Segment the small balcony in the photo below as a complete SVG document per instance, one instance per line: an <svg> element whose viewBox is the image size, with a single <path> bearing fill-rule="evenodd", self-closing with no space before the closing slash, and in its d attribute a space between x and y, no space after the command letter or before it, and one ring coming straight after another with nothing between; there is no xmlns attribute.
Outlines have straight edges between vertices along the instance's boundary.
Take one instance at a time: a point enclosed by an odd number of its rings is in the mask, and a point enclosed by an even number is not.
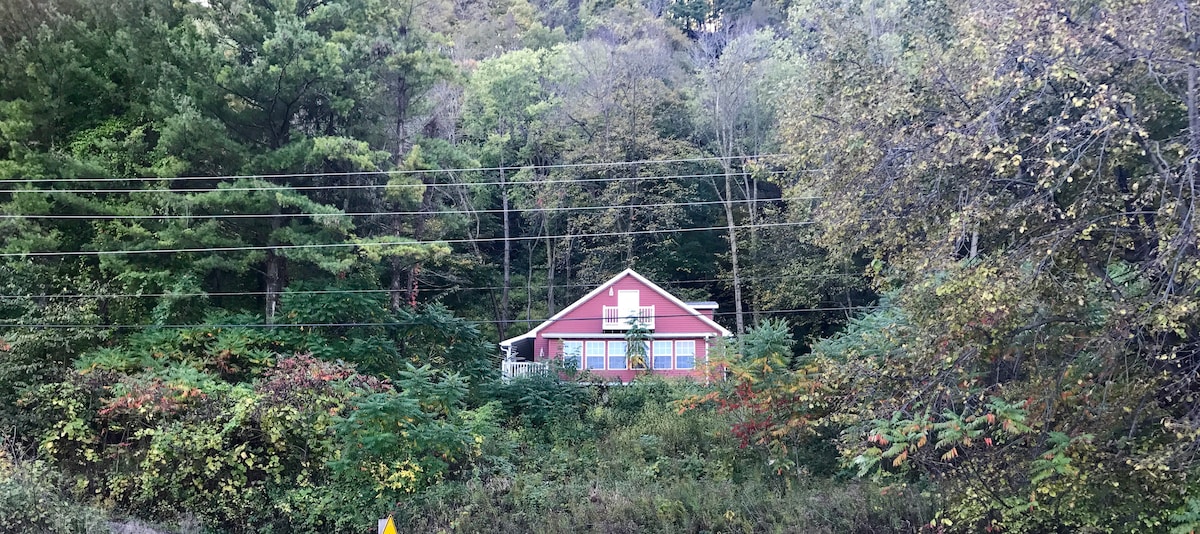
<svg viewBox="0 0 1200 534"><path fill-rule="evenodd" d="M641 306L631 309L622 309L616 306L604 306L602 313L602 330L629 330L631 326L630 318L635 319L638 324L644 328L651 330L655 329L655 313L654 306Z"/></svg>

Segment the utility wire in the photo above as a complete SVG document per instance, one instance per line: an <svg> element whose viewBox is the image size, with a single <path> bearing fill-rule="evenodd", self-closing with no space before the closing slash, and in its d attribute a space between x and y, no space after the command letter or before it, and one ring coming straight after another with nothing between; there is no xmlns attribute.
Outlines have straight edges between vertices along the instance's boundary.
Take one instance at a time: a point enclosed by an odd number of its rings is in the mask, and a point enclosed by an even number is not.
<svg viewBox="0 0 1200 534"><path fill-rule="evenodd" d="M309 323L278 323L272 324L256 323L200 324L176 324L160 325L138 324L53 324L46 323L36 324L0 323L0 328L34 328L57 329L80 328L117 329L192 329L239 328L320 328L359 327L416 326L431 324L424 321L404 321L384 322ZM878 306L865 305L859 306L816 307L772 310L758 310L759 313L803 313L841 311L857 311L874 309ZM485 324L536 323L547 322L543 319L511 319L506 321L492 320L471 320L463 319L463 322L481 325ZM556 319L552 322L600 321L603 317L572 317ZM695 315L690 314L670 314L656 315L654 318L691 317ZM718 312L713 315L733 315L737 312Z"/></svg>
<svg viewBox="0 0 1200 534"><path fill-rule="evenodd" d="M615 162L603 162L487 167L473 167L442 169L414 170L389 170L259 174L205 176L106 178L33 178L0 180L0 183L38 183L68 181L106 182L216 180L290 178L341 176L382 175L433 174L500 171L517 171L528 169L598 168L640 165L721 161L739 159L749 160L782 157L790 157L786 154L759 154L746 156L715 156L661 160L642 160Z"/></svg>
<svg viewBox="0 0 1200 534"><path fill-rule="evenodd" d="M152 293L64 294L12 295L0 295L0 299L70 299L93 298L163 298L261 296L268 295L267 291L236 291L232 292ZM389 288L372 289L286 290L282 292L270 292L281 296L296 295L366 294L389 293L397 291ZM739 277L741 281L785 280L802 280L832 278L853 278L862 276L856 273L813 273L815 274L748 277ZM422 292L448 292L502 290L505 286L466 286L454 284L448 287L439 287L426 284ZM509 289L531 288L529 289L596 287L595 283L550 284L524 284L510 285ZM731 277L660 282L659 285L670 285L721 282L732 282Z"/></svg>
<svg viewBox="0 0 1200 534"><path fill-rule="evenodd" d="M654 230L636 230L630 231L556 235L455 239L424 241L380 242L303 244L216 247L131 250L91 251L64 251L60 252L42 251L0 254L0 258L11 257L41 257L100 256L154 254L177 254L184 253L308 249L359 247L374 247L493 242L514 241L524 241L563 238L607 237L652 234L667 234L688 232L729 230L729 225L719 226ZM816 223L811 221L733 225L735 229L804 226Z"/></svg>
<svg viewBox="0 0 1200 534"><path fill-rule="evenodd" d="M40 214L32 215L0 214L0 219L78 220L139 220L152 219L156 220L175 219L258 219L304 217L379 216L410 216L433 215L515 213L534 212L559 212L601 210L607 209L681 207L718 205L727 203L720 201L677 202L669 203L547 207L516 209L445 210L411 211L331 213L283 213L261 214L209 214L199 215L189 214L159 215L74 215ZM822 199L817 196L788 197L738 200L733 202L740 204Z"/></svg>
<svg viewBox="0 0 1200 534"><path fill-rule="evenodd" d="M113 189L8 189L0 190L0 194L29 193L102 193L108 194L159 193L249 192L254 191L302 191L407 188L449 186L463 187L496 185L501 186L615 182L645 180L660 180L694 178L708 178L725 177L727 173L707 173L701 174L667 175L645 175L628 177L582 178L512 181L466 182L448 184L434 183L430 184L422 183L391 184L385 183L324 185L318 186L297 186L279 185L247 187L216 187L181 189L133 189L129 188ZM776 175L787 174L789 171L768 171L764 174ZM750 176L750 172L729 173L729 176Z"/></svg>

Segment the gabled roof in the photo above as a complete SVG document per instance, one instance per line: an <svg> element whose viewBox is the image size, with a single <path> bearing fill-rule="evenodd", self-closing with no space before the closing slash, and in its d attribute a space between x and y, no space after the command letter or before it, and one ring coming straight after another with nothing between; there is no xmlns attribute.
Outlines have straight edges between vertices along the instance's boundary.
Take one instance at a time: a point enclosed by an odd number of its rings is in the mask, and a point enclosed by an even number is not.
<svg viewBox="0 0 1200 534"><path fill-rule="evenodd" d="M500 346L507 346L521 339L536 336L539 332L559 319L598 295L619 280L626 276L630 276L641 282L670 301L693 315L702 322L712 328L722 336L731 336L733 333L702 314L696 308L681 300L636 272L632 269L626 269L598 286L590 292L537 326L533 329L521 335L500 342Z"/></svg>

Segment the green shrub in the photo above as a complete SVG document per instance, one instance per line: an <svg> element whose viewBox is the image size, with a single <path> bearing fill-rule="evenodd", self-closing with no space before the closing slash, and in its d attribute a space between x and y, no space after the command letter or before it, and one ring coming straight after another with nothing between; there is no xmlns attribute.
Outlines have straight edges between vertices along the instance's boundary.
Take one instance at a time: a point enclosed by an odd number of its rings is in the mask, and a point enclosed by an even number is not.
<svg viewBox="0 0 1200 534"><path fill-rule="evenodd" d="M556 376L549 374L517 378L506 381L493 381L485 389L485 396L500 403L507 415L525 426L538 427L550 424L556 425L579 417L593 398L592 389L574 382L560 379Z"/></svg>
<svg viewBox="0 0 1200 534"><path fill-rule="evenodd" d="M396 386L358 373L351 367L299 356L281 359L254 383L230 384L210 374L183 366L133 376L103 369L71 374L64 382L44 385L24 400L28 409L41 419L41 453L73 478L76 490L138 517L170 522L182 514L194 514L206 527L223 532L321 532L354 530L373 521L396 501L459 472L479 455L489 436L498 435L499 408L494 404L464 411L465 382L455 375L444 376L425 366L400 373Z"/></svg>
<svg viewBox="0 0 1200 534"><path fill-rule="evenodd" d="M105 533L110 532L104 512L73 502L59 487L59 477L43 462L14 458L13 449L0 449L0 533L44 533L48 534Z"/></svg>

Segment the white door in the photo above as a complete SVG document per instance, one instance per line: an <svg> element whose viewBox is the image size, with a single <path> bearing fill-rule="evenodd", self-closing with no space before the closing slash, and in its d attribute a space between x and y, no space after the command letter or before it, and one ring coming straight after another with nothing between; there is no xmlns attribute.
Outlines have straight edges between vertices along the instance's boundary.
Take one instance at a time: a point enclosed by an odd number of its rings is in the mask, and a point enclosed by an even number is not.
<svg viewBox="0 0 1200 534"><path fill-rule="evenodd" d="M619 317L623 318L628 318L632 316L636 317L640 306L639 290L620 290L617 295L618 301L618 307Z"/></svg>

